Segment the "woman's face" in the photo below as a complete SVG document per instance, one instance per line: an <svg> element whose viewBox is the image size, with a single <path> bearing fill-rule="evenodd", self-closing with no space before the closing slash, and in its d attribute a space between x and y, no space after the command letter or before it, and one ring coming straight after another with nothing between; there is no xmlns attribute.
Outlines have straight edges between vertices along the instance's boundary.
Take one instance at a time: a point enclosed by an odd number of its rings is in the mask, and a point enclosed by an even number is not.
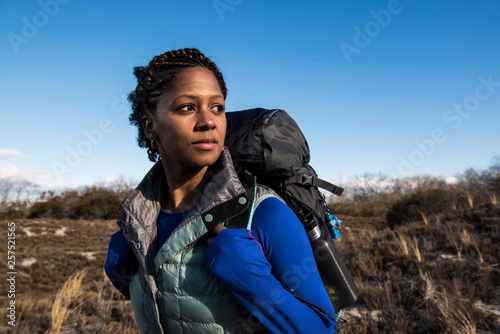
<svg viewBox="0 0 500 334"><path fill-rule="evenodd" d="M225 102L217 80L210 70L200 67L190 67L175 75L171 87L160 96L155 115L146 116L143 123L148 138L155 138L159 143L159 152L164 164L168 165L169 169L200 168L212 165L219 157L223 148L226 129Z"/></svg>

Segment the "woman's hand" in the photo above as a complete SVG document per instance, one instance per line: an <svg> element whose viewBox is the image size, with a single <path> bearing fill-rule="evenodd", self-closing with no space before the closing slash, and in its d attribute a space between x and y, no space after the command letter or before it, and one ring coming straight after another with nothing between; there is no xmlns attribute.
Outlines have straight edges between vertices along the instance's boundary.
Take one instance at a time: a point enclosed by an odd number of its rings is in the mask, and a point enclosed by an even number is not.
<svg viewBox="0 0 500 334"><path fill-rule="evenodd" d="M216 225L213 230L215 232L215 236L211 237L210 236L207 240L207 246L211 245L210 244L217 235L219 233L223 230L227 228L221 224Z"/></svg>
<svg viewBox="0 0 500 334"><path fill-rule="evenodd" d="M221 225L217 225L214 229L215 236L211 237L207 241L209 245L206 250L206 263L214 276L224 285L231 290L232 285L240 285L239 282L245 280L252 279L259 275L270 275L271 267L265 257L261 246L255 238L250 230L242 229L228 229Z"/></svg>

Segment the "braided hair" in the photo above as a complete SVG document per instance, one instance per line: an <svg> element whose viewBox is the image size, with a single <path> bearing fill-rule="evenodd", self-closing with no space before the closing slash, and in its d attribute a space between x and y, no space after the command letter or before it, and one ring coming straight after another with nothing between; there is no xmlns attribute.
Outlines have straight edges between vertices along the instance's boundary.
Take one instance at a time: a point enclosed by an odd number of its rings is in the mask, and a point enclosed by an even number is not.
<svg viewBox="0 0 500 334"><path fill-rule="evenodd" d="M217 66L197 49L186 48L177 50L170 51L154 57L146 67L140 66L133 69L138 82L136 89L129 94L128 99L132 106L132 112L129 119L131 125L137 126L138 130L138 135L137 139L139 147L147 148L148 157L153 162L157 161L159 156L158 150L151 147L151 144L145 134L142 122L143 117L148 113L154 114L156 111L156 106L163 92L171 87L172 81L177 74L189 67L202 67L207 69L212 72L217 80L224 98L225 99L227 95L227 90L223 76Z"/></svg>

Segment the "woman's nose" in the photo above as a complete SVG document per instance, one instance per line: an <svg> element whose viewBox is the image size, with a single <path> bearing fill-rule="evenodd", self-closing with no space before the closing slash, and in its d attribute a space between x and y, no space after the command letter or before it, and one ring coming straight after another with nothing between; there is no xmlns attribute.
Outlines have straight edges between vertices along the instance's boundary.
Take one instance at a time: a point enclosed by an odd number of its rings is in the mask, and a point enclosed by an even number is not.
<svg viewBox="0 0 500 334"><path fill-rule="evenodd" d="M213 129L216 127L216 123L214 117L210 111L208 110L200 110L196 128L200 130L206 130Z"/></svg>

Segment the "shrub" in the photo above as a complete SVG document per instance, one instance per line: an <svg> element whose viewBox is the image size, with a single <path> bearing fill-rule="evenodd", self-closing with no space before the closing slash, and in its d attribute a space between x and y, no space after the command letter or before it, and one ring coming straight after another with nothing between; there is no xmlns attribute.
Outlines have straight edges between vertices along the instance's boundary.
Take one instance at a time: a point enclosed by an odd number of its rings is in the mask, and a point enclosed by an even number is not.
<svg viewBox="0 0 500 334"><path fill-rule="evenodd" d="M60 196L53 196L43 202L36 202L30 209L28 214L28 218L53 218L60 219L64 218L65 214L65 209L63 201Z"/></svg>
<svg viewBox="0 0 500 334"><path fill-rule="evenodd" d="M73 205L68 216L69 218L74 219L82 218L85 219L109 219L118 218L120 214L120 209L121 201L119 195L112 191L100 188L92 187L85 190L83 194L79 196Z"/></svg>
<svg viewBox="0 0 500 334"><path fill-rule="evenodd" d="M92 186L79 191L73 190L69 190L57 196L52 193L46 199L45 195L41 197L42 201L34 203L29 210L28 218L53 218L60 219L64 218L77 219L115 219L119 217L121 204L124 197L128 196L132 190L129 190L127 195L123 190L119 192L102 187Z"/></svg>
<svg viewBox="0 0 500 334"><path fill-rule="evenodd" d="M0 219L7 219L5 220L15 219L26 218L27 214L26 214L29 203L28 201L15 201L9 203L3 207L0 211Z"/></svg>
<svg viewBox="0 0 500 334"><path fill-rule="evenodd" d="M456 207L458 201L458 197L454 191L449 189L433 188L435 189L430 189L422 190L403 196L400 200L396 201L388 211L386 217L387 221L392 228L403 223L412 221L423 220L432 215L444 214L454 210Z"/></svg>

